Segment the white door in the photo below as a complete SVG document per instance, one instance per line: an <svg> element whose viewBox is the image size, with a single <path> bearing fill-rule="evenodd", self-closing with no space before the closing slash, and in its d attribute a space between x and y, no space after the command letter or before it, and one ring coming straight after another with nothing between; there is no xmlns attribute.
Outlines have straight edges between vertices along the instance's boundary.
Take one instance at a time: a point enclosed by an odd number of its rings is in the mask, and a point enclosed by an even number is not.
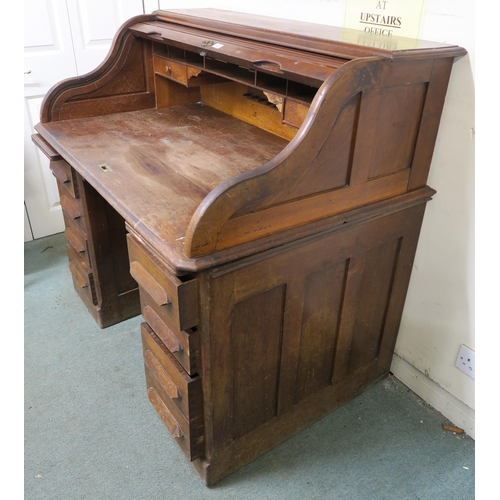
<svg viewBox="0 0 500 500"><path fill-rule="evenodd" d="M132 16L144 13L142 0L25 0L25 40L24 57L25 61L24 122L25 241L42 237L64 231L64 227L55 180L50 172L47 159L30 140L34 125L39 122L40 107L45 94L55 83L70 77L87 73L94 69L104 60L116 32L120 25Z"/></svg>
<svg viewBox="0 0 500 500"><path fill-rule="evenodd" d="M76 62L74 56L70 27L65 0L25 0L24 53L25 64L24 69L24 158L25 204L27 215L25 222L29 219L30 231L25 230L25 238L31 234L33 239L63 231L63 224L56 184L48 167L48 160L34 145L31 140L34 125L39 122L39 111L44 94L58 81L77 74Z"/></svg>

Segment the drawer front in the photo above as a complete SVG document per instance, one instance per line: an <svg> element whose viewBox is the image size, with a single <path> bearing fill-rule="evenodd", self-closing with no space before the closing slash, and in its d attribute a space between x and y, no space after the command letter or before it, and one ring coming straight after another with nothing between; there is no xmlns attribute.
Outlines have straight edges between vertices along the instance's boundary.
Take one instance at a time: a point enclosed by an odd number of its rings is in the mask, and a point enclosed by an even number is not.
<svg viewBox="0 0 500 500"><path fill-rule="evenodd" d="M186 64L179 63L171 60L156 56L154 59L154 64L155 72L161 75L172 79L187 86L188 84L187 68Z"/></svg>
<svg viewBox="0 0 500 500"><path fill-rule="evenodd" d="M92 304L97 305L97 298L94 284L93 273L88 265L69 242L66 246L69 259L69 265L77 291L84 297L86 297Z"/></svg>
<svg viewBox="0 0 500 500"><path fill-rule="evenodd" d="M198 376L190 377L170 352L164 345L152 329L145 322L141 326L141 330L143 345L143 350L145 363L152 373L157 374L157 378L164 388L167 393L186 418L191 418L201 414L201 381Z"/></svg>
<svg viewBox="0 0 500 500"><path fill-rule="evenodd" d="M79 198L78 188L74 171L69 164L65 161L61 159L57 161L50 161L50 168L54 176L57 180L60 187L63 191L67 191L73 198Z"/></svg>
<svg viewBox="0 0 500 500"><path fill-rule="evenodd" d="M148 324L158 337L188 374L192 376L199 373L200 361L200 355L199 334L196 328L190 329L183 331L179 330L172 322L164 307L160 306L150 297L148 293L141 289L140 291L141 309L143 317Z"/></svg>
<svg viewBox="0 0 500 500"><path fill-rule="evenodd" d="M91 266L86 229L86 223L83 208L82 200L80 199L78 177L76 173L65 160L51 161L50 167L57 180L57 184L59 192L65 227L65 234L68 242L84 261Z"/></svg>
<svg viewBox="0 0 500 500"><path fill-rule="evenodd" d="M82 205L81 200L71 197L69 193L66 193L59 183L58 184L60 196L60 203L62 208L63 214L68 221L84 234L87 234L85 219Z"/></svg>
<svg viewBox="0 0 500 500"><path fill-rule="evenodd" d="M68 220L66 216L64 216L65 228L65 235L68 242L73 248L88 265L91 266L91 260L90 258L87 240L84 234Z"/></svg>
<svg viewBox="0 0 500 500"><path fill-rule="evenodd" d="M147 324L143 322L141 329L146 378L149 400L171 433L190 460L194 460L201 457L203 452L203 423L202 404L201 381L199 377L189 377L172 355Z"/></svg>
<svg viewBox="0 0 500 500"><path fill-rule="evenodd" d="M183 279L174 275L160 263L157 258L130 234L127 236L131 274L140 286L163 310L163 314L178 330L185 330L197 325L198 321L198 309L197 286L196 278Z"/></svg>

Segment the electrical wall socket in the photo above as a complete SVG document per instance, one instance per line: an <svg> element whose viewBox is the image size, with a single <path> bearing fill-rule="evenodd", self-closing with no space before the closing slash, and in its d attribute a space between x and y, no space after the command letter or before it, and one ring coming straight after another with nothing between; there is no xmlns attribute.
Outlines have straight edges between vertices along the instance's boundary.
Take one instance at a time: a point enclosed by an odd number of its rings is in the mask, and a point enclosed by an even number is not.
<svg viewBox="0 0 500 500"><path fill-rule="evenodd" d="M456 361L455 366L463 372L470 376L471 378L475 379L475 352L466 346L461 344L459 351Z"/></svg>

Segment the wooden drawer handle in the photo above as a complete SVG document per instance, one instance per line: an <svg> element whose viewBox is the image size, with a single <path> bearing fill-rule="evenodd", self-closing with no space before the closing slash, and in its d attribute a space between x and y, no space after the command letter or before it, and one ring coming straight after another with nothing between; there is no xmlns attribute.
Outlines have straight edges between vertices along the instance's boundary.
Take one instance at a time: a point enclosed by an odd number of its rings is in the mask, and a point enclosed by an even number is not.
<svg viewBox="0 0 500 500"><path fill-rule="evenodd" d="M81 253L85 252L85 248L84 246L71 229L67 228L65 230L65 234L68 241L77 252Z"/></svg>
<svg viewBox="0 0 500 500"><path fill-rule="evenodd" d="M158 394L151 386L148 390L148 398L150 402L155 409L158 414L165 425L174 438L179 438L183 436L183 433L179 425L162 400Z"/></svg>
<svg viewBox="0 0 500 500"><path fill-rule="evenodd" d="M171 299L163 288L147 270L137 261L132 261L130 264L130 272L133 277L159 305L167 305L172 303Z"/></svg>
<svg viewBox="0 0 500 500"><path fill-rule="evenodd" d="M67 183L71 180L67 169L61 165L61 162L52 162L50 166L50 168L55 178L59 180L59 181L63 183Z"/></svg>
<svg viewBox="0 0 500 500"><path fill-rule="evenodd" d="M172 353L183 351L183 347L175 335L150 306L145 306L143 310L143 317L160 339Z"/></svg>
<svg viewBox="0 0 500 500"><path fill-rule="evenodd" d="M81 214L77 207L74 206L69 199L65 196L61 196L60 198L60 202L63 209L68 215L73 220L77 219L81 217Z"/></svg>
<svg viewBox="0 0 500 500"><path fill-rule="evenodd" d="M81 288L85 288L89 286L88 282L85 279L77 270L75 265L71 262L70 261L69 266L72 275L80 286Z"/></svg>
<svg viewBox="0 0 500 500"><path fill-rule="evenodd" d="M265 70L275 72L273 73L283 74L283 72L281 68L281 66L278 62L266 60L256 60L258 61L253 61L254 66Z"/></svg>
<svg viewBox="0 0 500 500"><path fill-rule="evenodd" d="M180 398L181 395L177 387L172 380L165 369L151 351L147 350L144 354L144 361L147 367L151 372L163 388L168 396L172 399Z"/></svg>

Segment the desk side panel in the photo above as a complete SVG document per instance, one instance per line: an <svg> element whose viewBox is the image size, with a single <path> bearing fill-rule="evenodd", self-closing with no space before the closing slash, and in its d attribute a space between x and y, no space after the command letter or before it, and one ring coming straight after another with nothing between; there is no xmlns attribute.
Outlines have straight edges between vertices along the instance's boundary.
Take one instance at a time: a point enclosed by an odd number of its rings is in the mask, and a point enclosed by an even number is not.
<svg viewBox="0 0 500 500"><path fill-rule="evenodd" d="M402 194L425 185L431 160L453 59L429 59L389 61L375 58L366 58L347 62L324 83L318 92L298 133L276 158L254 171L230 179L211 192L191 219L186 239L185 250L187 257L194 257L229 248L300 226Z"/></svg>
<svg viewBox="0 0 500 500"><path fill-rule="evenodd" d="M349 225L342 231L309 238L304 241L208 271L200 277L200 303L204 304L200 326L205 419L206 459L209 463L208 483L215 482L354 397L389 371L425 205L421 204L357 226Z"/></svg>
<svg viewBox="0 0 500 500"><path fill-rule="evenodd" d="M133 35L129 30L129 26L141 20L146 21L154 19L153 15L135 17L124 24L116 34L109 52L103 63L90 73L61 81L57 84L46 94L42 103L40 121L44 123L55 121L150 108L155 106L155 94L152 62L153 58L151 44Z"/></svg>

